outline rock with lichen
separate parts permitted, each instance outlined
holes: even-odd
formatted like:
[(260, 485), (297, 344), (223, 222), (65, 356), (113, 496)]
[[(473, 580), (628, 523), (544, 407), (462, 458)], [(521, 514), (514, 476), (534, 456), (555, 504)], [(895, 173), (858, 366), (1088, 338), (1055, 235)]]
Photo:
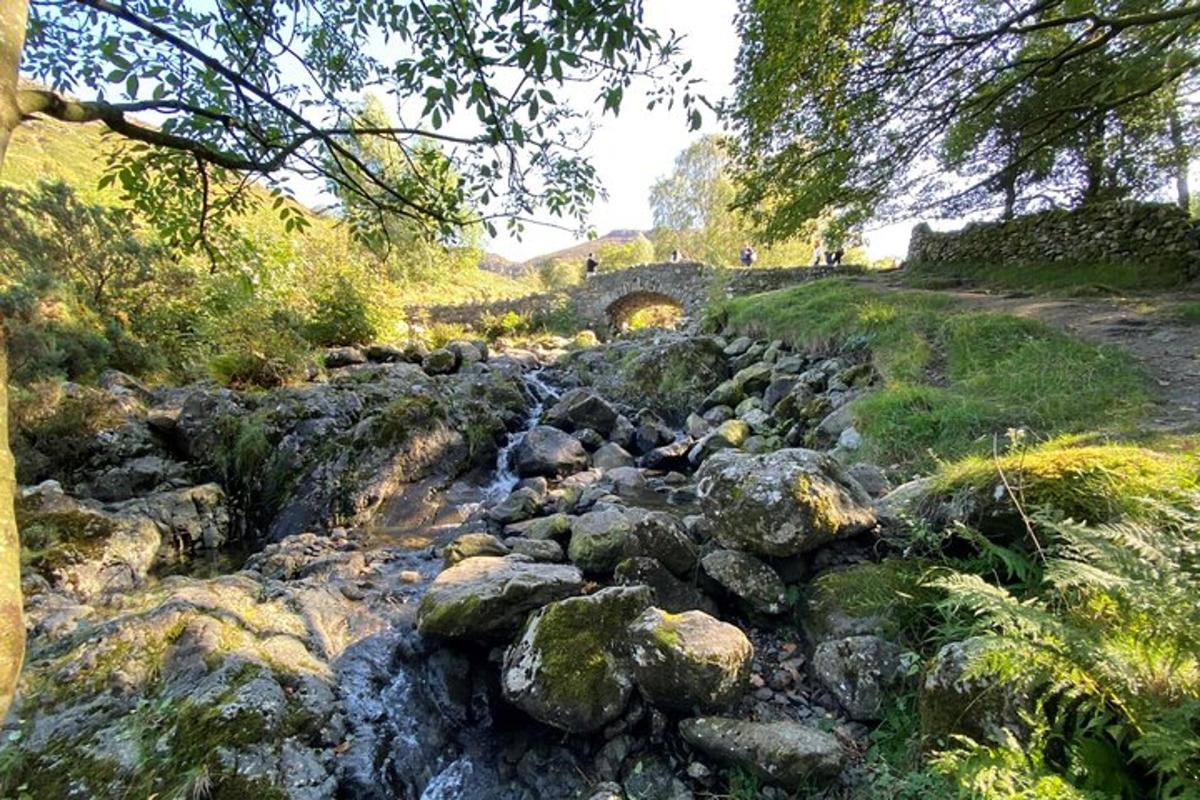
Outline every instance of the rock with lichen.
[(699, 611), (672, 614), (657, 608), (649, 608), (629, 626), (628, 635), (635, 683), (646, 700), (657, 706), (683, 711), (718, 711), (733, 705), (748, 687), (753, 651), (751, 643), (740, 629)]
[(530, 616), (518, 639), (506, 652), (500, 685), (505, 699), (539, 721), (565, 731), (579, 733), (596, 730), (621, 716), (633, 688), (631, 666), (624, 645), (625, 628), (651, 603), (650, 591), (644, 587), (614, 587), (583, 597), (570, 598), (548, 604)]

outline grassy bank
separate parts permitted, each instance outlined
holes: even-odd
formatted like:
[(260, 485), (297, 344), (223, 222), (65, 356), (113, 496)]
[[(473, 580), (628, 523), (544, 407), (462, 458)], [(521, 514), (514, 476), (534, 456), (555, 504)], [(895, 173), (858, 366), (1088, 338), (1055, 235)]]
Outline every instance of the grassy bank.
[(1083, 343), (1038, 322), (1001, 315), (960, 310), (949, 298), (877, 291), (841, 280), (823, 280), (771, 293), (732, 299), (716, 309), (734, 329), (751, 335), (782, 339), (801, 348), (867, 348), (884, 381), (881, 389), (855, 402), (855, 423), (880, 463), (905, 470), (929, 468), (937, 461), (990, 451), (993, 434), (1002, 436), (1009, 427), (1024, 427), (1037, 437), (1092, 431), (1120, 434), (1130, 431), (1149, 398), (1146, 381), (1128, 358), (1116, 350)]

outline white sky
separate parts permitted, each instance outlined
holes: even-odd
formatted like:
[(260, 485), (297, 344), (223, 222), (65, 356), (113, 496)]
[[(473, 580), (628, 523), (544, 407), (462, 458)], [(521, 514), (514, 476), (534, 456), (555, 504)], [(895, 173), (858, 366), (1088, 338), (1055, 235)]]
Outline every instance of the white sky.
[[(681, 109), (648, 111), (637, 95), (627, 94), (619, 117), (606, 116), (597, 120), (599, 125), (588, 150), (609, 198), (595, 204), (588, 224), (600, 235), (615, 229), (649, 229), (653, 220), (648, 195), (654, 180), (670, 172), (676, 155), (701, 136), (723, 130), (713, 113), (706, 113), (701, 131), (689, 131)], [(646, 23), (663, 31), (673, 28), (686, 37), (683, 44), (686, 57), (694, 60), (693, 75), (704, 80), (703, 91), (713, 102), (731, 93), (739, 41), (734, 24), (736, 0), (646, 0)], [(511, 260), (519, 261), (570, 246), (578, 239), (572, 233), (539, 226), (527, 226), (520, 242), (503, 232), (485, 247)], [(870, 258), (904, 257), (912, 224), (908, 222), (866, 233)]]

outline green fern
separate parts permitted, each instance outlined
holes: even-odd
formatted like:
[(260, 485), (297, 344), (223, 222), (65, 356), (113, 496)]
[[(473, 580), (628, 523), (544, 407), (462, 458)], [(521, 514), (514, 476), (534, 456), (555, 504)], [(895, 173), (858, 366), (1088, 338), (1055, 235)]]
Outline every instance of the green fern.
[[(1119, 797), (1200, 798), (1200, 540), (1200, 529), (1194, 516), (1177, 512), (1168, 524), (1118, 522), (1094, 527), (1069, 521), (1049, 524), (1047, 540), (1053, 542), (1040, 569), (1026, 574), (1019, 591), (961, 571), (933, 579), (932, 585), (946, 593), (940, 609), (951, 618), (969, 620), (969, 627), (987, 643), (968, 667), (968, 675), (995, 677), (1029, 699), (1042, 737), (1022, 769), (1053, 774), (1078, 789)], [(959, 764), (998, 758), (998, 754), (974, 742), (942, 756)], [(1008, 789), (994, 796), (1044, 796)]]

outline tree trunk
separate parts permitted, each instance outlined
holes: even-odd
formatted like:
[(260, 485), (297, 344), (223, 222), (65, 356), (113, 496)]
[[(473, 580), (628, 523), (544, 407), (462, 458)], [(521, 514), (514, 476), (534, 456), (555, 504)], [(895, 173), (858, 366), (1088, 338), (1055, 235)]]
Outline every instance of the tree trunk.
[(1106, 119), (1102, 114), (1096, 120), (1091, 135), (1090, 140), (1085, 143), (1084, 155), (1085, 177), (1086, 182), (1082, 198), (1085, 203), (1097, 200), (1100, 196), (1105, 186), (1105, 139), (1107, 130)]
[(1169, 115), (1169, 129), (1172, 147), (1172, 157), (1175, 170), (1175, 179), (1178, 205), (1185, 212), (1190, 212), (1190, 188), (1188, 174), (1189, 162), (1188, 151), (1184, 138), (1183, 124), (1180, 118), (1177, 105), (1173, 102)]
[(1001, 185), (1004, 195), (1004, 205), (1001, 220), (1011, 220), (1015, 212), (1015, 205), (1017, 198), (1017, 177), (1014, 171), (1007, 170), (1000, 174)]
[[(9, 445), (7, 394), (7, 356), (3, 322), (0, 318), (0, 721), (6, 716), (14, 695), (24, 654), (25, 638), (20, 573), (20, 545), (14, 512), (15, 468)], [(0, 0), (0, 175), (11, 136), (21, 121), (17, 98), (20, 56), (23, 47), (28, 15), (28, 0)]]

